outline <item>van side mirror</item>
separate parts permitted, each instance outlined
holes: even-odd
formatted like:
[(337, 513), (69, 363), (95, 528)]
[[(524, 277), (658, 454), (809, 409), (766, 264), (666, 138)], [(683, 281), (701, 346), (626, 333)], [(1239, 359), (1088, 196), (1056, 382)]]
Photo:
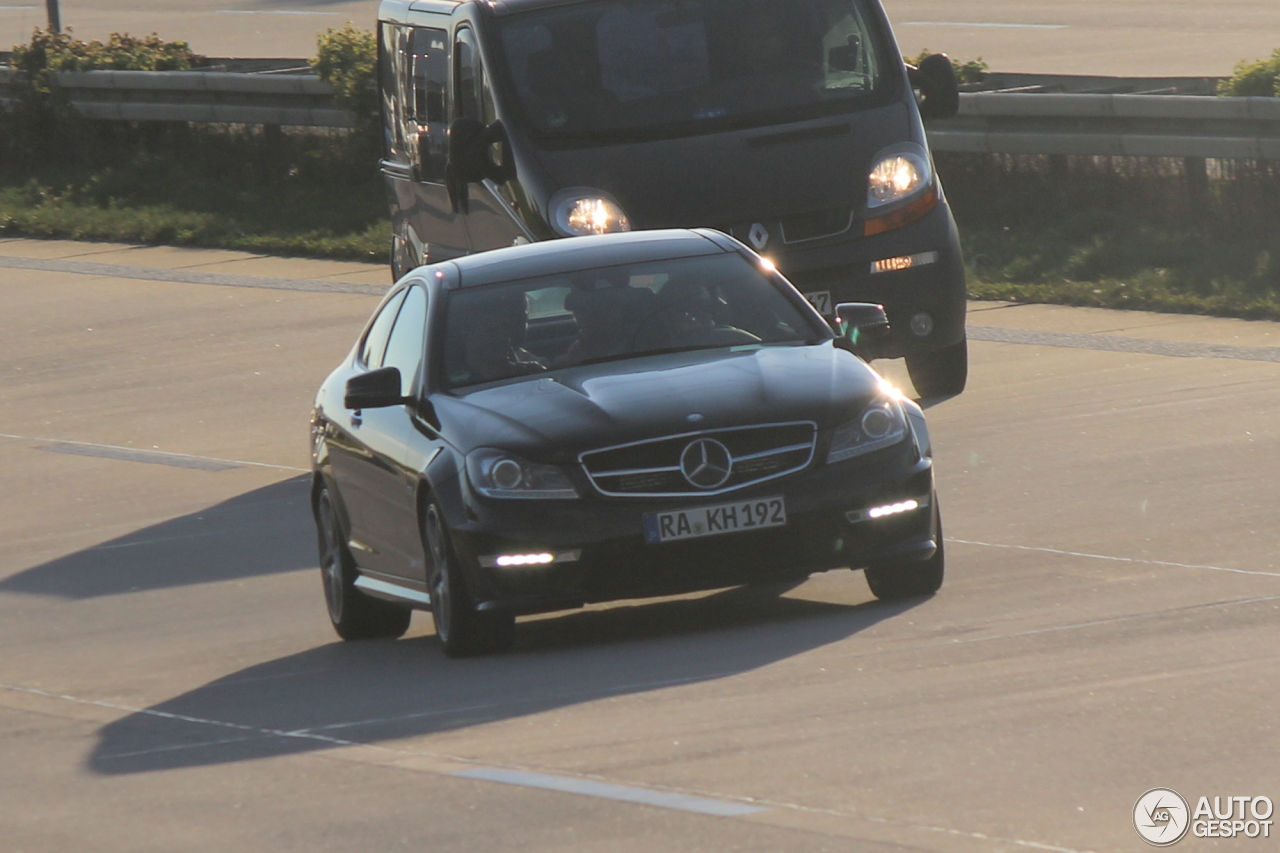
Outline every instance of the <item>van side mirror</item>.
[(384, 408), (404, 404), (408, 400), (401, 393), (401, 374), (397, 367), (384, 367), (351, 377), (347, 382), (344, 395), (344, 407), (349, 410)]
[(836, 319), (834, 324), (839, 337), (836, 343), (867, 361), (877, 358), (890, 336), (891, 329), (883, 306), (871, 303), (841, 303), (836, 306)]
[(919, 107), (922, 118), (929, 119), (943, 119), (952, 117), (958, 113), (960, 101), (958, 83), (954, 67), (949, 57), (944, 54), (934, 54), (921, 61), (919, 67), (907, 66), (908, 74), (912, 87), (918, 90), (921, 96)]
[(502, 123), (498, 121), (486, 126), (477, 119), (464, 117), (455, 120), (449, 129), (448, 154), (446, 168), (446, 180), (454, 212), (468, 213), (468, 184), (486, 179), (500, 184), (515, 177), (515, 168), (508, 136)]
[(828, 67), (832, 70), (836, 71), (853, 72), (857, 71), (861, 57), (862, 49), (861, 39), (855, 34), (850, 34), (845, 45), (832, 48), (828, 51)]

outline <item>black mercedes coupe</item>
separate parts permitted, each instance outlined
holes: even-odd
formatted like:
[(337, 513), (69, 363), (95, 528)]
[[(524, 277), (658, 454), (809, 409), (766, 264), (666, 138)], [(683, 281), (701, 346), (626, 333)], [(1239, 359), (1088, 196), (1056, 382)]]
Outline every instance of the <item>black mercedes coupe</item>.
[(922, 411), (864, 362), (888, 327), (878, 305), (839, 305), (835, 329), (768, 262), (732, 238), (710, 229), (624, 233), (547, 242), (488, 252), (414, 269), (390, 290), (343, 363), (322, 383), (312, 418), (313, 498), (325, 595), (333, 625), (343, 639), (401, 636), (414, 609), (430, 609), (445, 653), (456, 656), (506, 649), (513, 642), (515, 616), (577, 607), (593, 602), (796, 579), (834, 568), (863, 568), (872, 591), (881, 600), (931, 594), (942, 584), (944, 558), (929, 439)]

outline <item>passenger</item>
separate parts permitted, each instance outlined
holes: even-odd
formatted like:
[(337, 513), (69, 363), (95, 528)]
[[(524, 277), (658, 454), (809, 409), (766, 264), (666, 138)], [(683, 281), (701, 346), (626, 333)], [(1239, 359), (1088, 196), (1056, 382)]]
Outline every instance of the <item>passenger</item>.
[(466, 325), (461, 331), (466, 372), (470, 381), (491, 381), (545, 371), (547, 367), (540, 359), (522, 346), (527, 331), (528, 313), (527, 299), (524, 293), (513, 293), (485, 300), (474, 306), (465, 318), (459, 318)]

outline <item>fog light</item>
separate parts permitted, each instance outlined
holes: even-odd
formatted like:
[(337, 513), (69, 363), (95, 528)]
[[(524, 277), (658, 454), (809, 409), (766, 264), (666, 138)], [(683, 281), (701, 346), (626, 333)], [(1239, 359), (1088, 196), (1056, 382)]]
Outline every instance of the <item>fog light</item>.
[(910, 326), (912, 333), (918, 337), (926, 337), (932, 333), (935, 327), (934, 320), (930, 314), (926, 312), (921, 312), (916, 314), (911, 319)]
[(541, 552), (515, 553), (480, 557), (479, 562), (484, 568), (502, 568), (532, 566), (542, 566), (560, 563), (577, 561), (581, 555), (581, 549), (571, 550), (572, 551), (554, 552), (545, 551)]

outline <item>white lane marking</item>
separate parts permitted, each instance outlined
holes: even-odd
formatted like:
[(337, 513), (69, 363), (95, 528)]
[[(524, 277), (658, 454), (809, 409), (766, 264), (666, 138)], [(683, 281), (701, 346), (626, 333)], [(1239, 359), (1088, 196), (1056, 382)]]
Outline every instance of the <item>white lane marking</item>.
[(334, 16), (341, 13), (330, 12), (291, 10), (216, 10), (214, 14), (258, 15), (289, 15), (312, 16)]
[(261, 739), (264, 735), (252, 734), (251, 735), (185, 744), (167, 746), (99, 756), (99, 760), (117, 760), (126, 758), (168, 753), (211, 746), (215, 746)]
[(961, 544), (1001, 549), (1026, 551), (1134, 564), (1206, 570), (1219, 572), (1280, 578), (1280, 573), (1251, 570), (1247, 570), (1196, 564), (1186, 564), (1174, 562), (1110, 556), (1039, 547), (1001, 544), (949, 538), (945, 541)]
[[(126, 712), (281, 737), (302, 737), (340, 746), (361, 746), (399, 755), (440, 759), (487, 769), (497, 769), (474, 760), (420, 750), (412, 750), (293, 732), (287, 732), (126, 706), (120, 704), (81, 698), (28, 687), (0, 684), (1, 689)], [(967, 838), (995, 841), (1055, 853), (1089, 853), (1093, 852), (951, 828), (862, 814), (855, 811), (811, 807), (789, 802), (747, 798), (715, 794), (724, 801), (812, 814), (822, 814)], [(649, 786), (647, 790), (711, 798), (709, 792), (684, 790), (667, 786)], [(503, 769), (534, 773), (531, 767), (508, 767)], [(578, 776), (585, 780), (590, 777)], [(639, 788), (643, 786), (625, 786)]]
[[(1142, 614), (1133, 614), (1086, 622), (1069, 624), (980, 637), (948, 640), (944, 645), (957, 645), (978, 643), (1018, 638), (1100, 626), (1152, 618), (1164, 618), (1177, 613), (1198, 610), (1206, 610), (1269, 602), (1280, 601), (1280, 595), (1217, 602)], [(924, 644), (913, 649), (901, 649), (907, 651), (935, 647), (941, 644)]]
[[(724, 678), (737, 673), (730, 671), (718, 673), (621, 685), (597, 691), (561, 694), (555, 697), (558, 702), (565, 703), (580, 700), (604, 699), (614, 695), (625, 694)], [(408, 714), (367, 719), (296, 730), (300, 732), (315, 732), (393, 723), (428, 717), (457, 714), (502, 707), (510, 707), (513, 703), (508, 701), (486, 703), (467, 706), (458, 706)]]
[(1021, 29), (1040, 29), (1049, 30), (1066, 29), (1069, 25), (980, 22), (946, 22), (924, 21), (908, 21), (896, 24), (896, 26), (919, 26), (952, 27), (998, 28)]
[(450, 774), (458, 778), (476, 779), (517, 786), (543, 789), (722, 817), (734, 817), (763, 812), (769, 809), (744, 803), (718, 800), (645, 788), (620, 785), (587, 779), (535, 773), (500, 768), (481, 767)]
[[(141, 451), (151, 455), (229, 465), (259, 467), (304, 473), (310, 473), (309, 469), (258, 462), (153, 450)], [(139, 453), (139, 448), (51, 438), (34, 437), (10, 434), (0, 434), (0, 439), (40, 443), (56, 444), (129, 453)]]

